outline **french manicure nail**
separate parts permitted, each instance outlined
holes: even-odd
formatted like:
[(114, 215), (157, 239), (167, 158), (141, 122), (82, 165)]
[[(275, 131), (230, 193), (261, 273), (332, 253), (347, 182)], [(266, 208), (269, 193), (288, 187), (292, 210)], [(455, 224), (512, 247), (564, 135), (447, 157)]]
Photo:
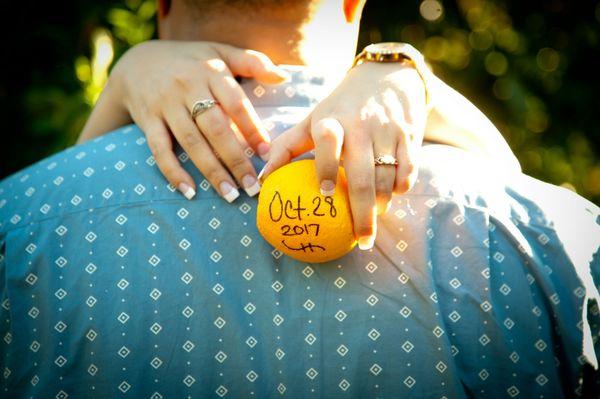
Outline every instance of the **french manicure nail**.
[(363, 237), (359, 238), (358, 243), (359, 249), (363, 250), (367, 250), (371, 249), (374, 245), (374, 237), (370, 236), (368, 237)]
[(258, 180), (261, 181), (262, 176), (265, 171), (266, 167), (266, 165), (264, 166), (263, 167), (259, 173), (257, 177)]
[(196, 191), (190, 186), (188, 184), (181, 182), (178, 186), (178, 190), (184, 195), (186, 199), (190, 200), (196, 195)]
[(390, 201), (388, 201), (385, 208), (384, 212), (383, 212), (384, 214), (388, 212), (392, 205), (392, 202)]
[(335, 189), (335, 183), (331, 180), (326, 179), (321, 182), (320, 187), (320, 191), (321, 195), (326, 196), (330, 196), (334, 195)]
[(245, 175), (242, 179), (242, 183), (247, 194), (251, 197), (255, 195), (259, 192), (261, 187), (259, 182), (258, 181), (254, 176), (250, 175)]
[(284, 79), (284, 82), (287, 82), (291, 80), (291, 74), (284, 70), (276, 66), (273, 67), (272, 71)]
[(220, 185), (220, 189), (224, 199), (230, 203), (234, 201), (240, 195), (238, 190), (234, 187), (228, 182), (227, 181), (223, 181)]

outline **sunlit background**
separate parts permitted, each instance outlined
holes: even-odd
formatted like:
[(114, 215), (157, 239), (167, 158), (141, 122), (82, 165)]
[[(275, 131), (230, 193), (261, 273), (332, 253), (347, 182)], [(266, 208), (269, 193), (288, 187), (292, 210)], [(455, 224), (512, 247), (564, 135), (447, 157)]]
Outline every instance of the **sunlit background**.
[[(574, 190), (596, 203), (600, 203), (600, 127), (600, 80), (597, 75), (600, 64), (600, 1), (569, 2), (565, 0), (553, 0), (540, 2), (519, 0), (397, 1), (368, 0), (364, 16), (360, 46), (379, 41), (407, 41), (422, 51), (438, 75), (469, 98), (491, 118), (505, 136), (518, 157), (526, 173), (546, 181)], [(1, 113), (5, 131), (1, 148), (0, 178), (74, 143), (116, 60), (131, 46), (155, 36), (155, 0), (98, 1), (25, 2), (9, 12), (14, 23), (2, 37), (10, 38), (3, 59), (7, 70), (0, 81)]]

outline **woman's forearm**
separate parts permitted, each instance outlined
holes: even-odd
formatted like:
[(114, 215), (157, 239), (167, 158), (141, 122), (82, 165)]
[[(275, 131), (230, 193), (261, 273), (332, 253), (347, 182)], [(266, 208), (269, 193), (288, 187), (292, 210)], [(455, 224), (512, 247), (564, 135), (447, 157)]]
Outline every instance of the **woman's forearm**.
[(518, 161), (500, 132), (488, 118), (474, 105), (467, 99), (438, 78), (434, 76), (428, 87), (432, 107), (428, 117), (425, 133), (425, 138), (430, 140), (481, 153), (487, 157), (492, 158), (502, 163), (504, 167), (514, 171), (522, 171)]
[(122, 95), (114, 76), (112, 76), (101, 94), (90, 115), (77, 141), (78, 144), (106, 133), (133, 122), (130, 115), (123, 103)]

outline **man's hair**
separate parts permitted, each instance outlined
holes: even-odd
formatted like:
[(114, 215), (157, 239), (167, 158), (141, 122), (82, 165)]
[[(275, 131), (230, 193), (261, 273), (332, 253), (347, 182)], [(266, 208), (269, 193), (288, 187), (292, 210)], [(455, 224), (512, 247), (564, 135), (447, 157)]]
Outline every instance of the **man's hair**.
[(209, 14), (214, 15), (215, 12), (233, 10), (237, 10), (251, 15), (261, 13), (270, 14), (274, 13), (291, 15), (299, 11), (308, 9), (314, 4), (318, 3), (323, 0), (184, 0), (184, 2), (190, 10), (195, 16), (200, 18), (205, 17)]
[(314, 2), (314, 0), (184, 0), (190, 7), (215, 8), (224, 6), (253, 7), (251, 8), (266, 7), (284, 7), (297, 4), (305, 4)]

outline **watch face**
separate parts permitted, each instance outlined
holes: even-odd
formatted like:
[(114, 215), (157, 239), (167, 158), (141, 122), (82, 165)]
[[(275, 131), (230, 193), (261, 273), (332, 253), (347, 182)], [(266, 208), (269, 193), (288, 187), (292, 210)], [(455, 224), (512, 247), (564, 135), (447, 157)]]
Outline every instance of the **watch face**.
[(385, 42), (381, 43), (377, 43), (366, 46), (365, 51), (372, 54), (397, 54), (402, 52), (403, 47), (404, 47), (402, 43), (392, 42)]

